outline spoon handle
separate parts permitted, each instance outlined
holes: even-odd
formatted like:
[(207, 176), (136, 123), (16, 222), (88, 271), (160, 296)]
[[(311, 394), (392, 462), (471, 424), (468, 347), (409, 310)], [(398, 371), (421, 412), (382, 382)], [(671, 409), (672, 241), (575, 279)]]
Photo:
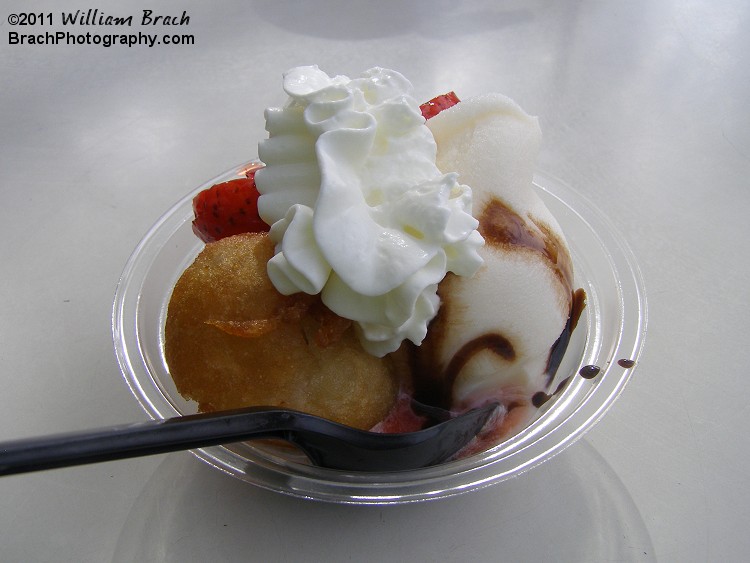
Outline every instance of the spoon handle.
[(192, 449), (240, 441), (252, 438), (273, 437), (288, 439), (288, 431), (295, 427), (295, 413), (276, 409), (252, 409), (193, 415), (109, 427), (95, 430), (18, 440), (0, 444), (0, 476), (92, 463)]

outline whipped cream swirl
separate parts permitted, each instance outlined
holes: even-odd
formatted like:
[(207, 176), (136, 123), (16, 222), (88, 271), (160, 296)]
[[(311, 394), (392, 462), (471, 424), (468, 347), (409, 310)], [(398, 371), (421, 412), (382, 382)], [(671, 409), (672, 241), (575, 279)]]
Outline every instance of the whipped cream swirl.
[(373, 67), (354, 80), (344, 76), (330, 77), (316, 66), (296, 67), (284, 74), (283, 87), (289, 97), (284, 107), (266, 109), (266, 127), (270, 137), (259, 144), (259, 158), (267, 165), (254, 176), (261, 196), (258, 203), (260, 215), (271, 227), (270, 236), (276, 245), (275, 255), (268, 263), (268, 275), (279, 292), (287, 295), (299, 292), (320, 294), (325, 305), (340, 316), (353, 320), (365, 350), (379, 357), (396, 350), (406, 338), (419, 345), (426, 335), (428, 322), (436, 315), (440, 304), (436, 286), (449, 271), (459, 275), (472, 276), (483, 262), (477, 251), (485, 243), (477, 230), (478, 222), (471, 214), (472, 196), (470, 187), (459, 184), (455, 173), (442, 174), (435, 164), (437, 146), (416, 102), (410, 95), (412, 84), (396, 71)]

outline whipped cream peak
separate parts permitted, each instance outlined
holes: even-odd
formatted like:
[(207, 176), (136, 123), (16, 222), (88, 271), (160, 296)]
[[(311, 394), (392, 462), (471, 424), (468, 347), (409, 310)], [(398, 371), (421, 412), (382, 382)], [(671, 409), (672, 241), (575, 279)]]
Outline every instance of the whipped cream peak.
[(484, 242), (477, 230), (478, 222), (472, 215), (472, 191), (468, 186), (459, 184), (456, 173), (442, 173), (435, 164), (437, 147), (432, 133), (426, 126), (408, 80), (396, 71), (374, 67), (353, 80), (345, 76), (330, 77), (316, 66), (295, 67), (283, 75), (283, 89), (289, 97), (284, 107), (266, 110), (266, 126), (270, 137), (259, 144), (259, 158), (267, 165), (254, 176), (260, 193), (258, 208), (262, 219), (271, 226), (270, 236), (276, 245), (274, 257), (268, 262), (268, 275), (281, 294), (303, 293), (318, 294), (332, 311), (355, 322), (364, 349), (379, 357), (396, 350), (406, 338), (419, 345), (440, 305), (436, 286), (448, 272), (471, 277), (484, 262), (478, 252)]

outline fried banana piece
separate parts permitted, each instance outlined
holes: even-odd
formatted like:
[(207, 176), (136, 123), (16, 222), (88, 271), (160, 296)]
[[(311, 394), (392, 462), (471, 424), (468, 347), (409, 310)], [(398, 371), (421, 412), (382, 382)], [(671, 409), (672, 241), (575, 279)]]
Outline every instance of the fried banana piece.
[(175, 285), (168, 308), (165, 332), (165, 353), (170, 372), (178, 390), (185, 398), (196, 401), (203, 412), (262, 405), (290, 408), (314, 414), (362, 429), (369, 429), (385, 417), (394, 404), (399, 386), (397, 371), (391, 359), (374, 357), (363, 350), (350, 323), (330, 312), (320, 301), (319, 297), (302, 294), (283, 296), (276, 291), (266, 274), (266, 264), (274, 253), (273, 243), (265, 233), (233, 236), (208, 244)]

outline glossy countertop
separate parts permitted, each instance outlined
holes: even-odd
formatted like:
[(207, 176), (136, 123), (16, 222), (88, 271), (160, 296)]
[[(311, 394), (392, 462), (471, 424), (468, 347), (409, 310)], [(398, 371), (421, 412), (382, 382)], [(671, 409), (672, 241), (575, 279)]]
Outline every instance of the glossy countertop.
[[(143, 235), (162, 214), (196, 186), (255, 155), (258, 141), (265, 137), (263, 109), (282, 102), (281, 72), (301, 64), (317, 64), (331, 74), (355, 75), (375, 65), (398, 69), (413, 82), (418, 100), (454, 89), (461, 97), (499, 90), (539, 117), (545, 137), (538, 169), (575, 188), (605, 214), (630, 246), (645, 281), (649, 315), (645, 346), (631, 381), (605, 418), (580, 440), (553, 459), (514, 479), (449, 499), (398, 506), (348, 506), (301, 500), (258, 488), (218, 472), (186, 452), (0, 478), (0, 561), (613, 561), (745, 561), (750, 550), (750, 516), (748, 391), (750, 280), (750, 4), (738, 1), (624, 2), (566, 1), (365, 2), (195, 1), (81, 3), (3, 1), (0, 54), (0, 440), (147, 420), (120, 373), (112, 343), (112, 301), (123, 266)], [(178, 44), (103, 45), (105, 35), (179, 35)], [(131, 25), (99, 26), (100, 16), (132, 17)], [(51, 45), (45, 33), (75, 35)], [(39, 14), (31, 26), (12, 16)], [(95, 19), (70, 16), (98, 8)]]

